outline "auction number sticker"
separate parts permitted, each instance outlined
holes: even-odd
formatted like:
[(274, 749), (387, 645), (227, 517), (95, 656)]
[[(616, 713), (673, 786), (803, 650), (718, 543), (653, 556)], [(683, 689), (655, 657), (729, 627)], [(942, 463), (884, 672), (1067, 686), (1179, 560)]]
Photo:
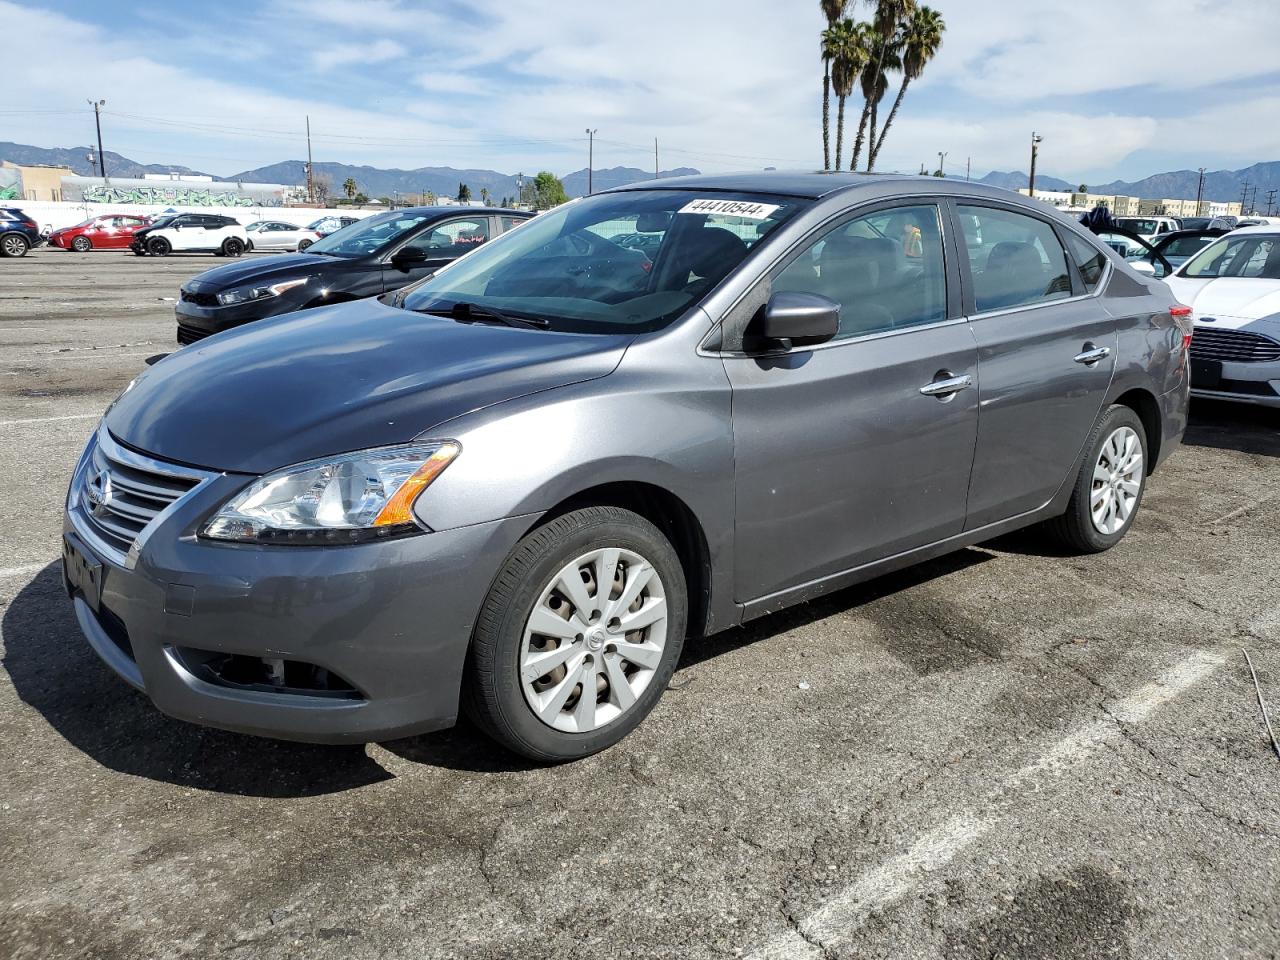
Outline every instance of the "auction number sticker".
[(733, 216), (756, 220), (765, 220), (780, 206), (746, 201), (719, 199), (695, 199), (676, 211), (682, 214), (717, 214), (727, 216)]

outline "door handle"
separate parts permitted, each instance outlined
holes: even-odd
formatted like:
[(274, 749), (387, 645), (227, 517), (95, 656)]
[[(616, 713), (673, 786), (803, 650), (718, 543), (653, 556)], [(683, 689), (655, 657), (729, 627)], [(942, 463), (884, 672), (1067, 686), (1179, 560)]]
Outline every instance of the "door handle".
[(958, 392), (972, 386), (972, 377), (968, 374), (956, 376), (950, 376), (944, 371), (940, 377), (919, 389), (920, 394), (946, 400)]
[(1087, 365), (1093, 365), (1104, 359), (1110, 355), (1111, 349), (1107, 347), (1095, 347), (1090, 343), (1085, 343), (1083, 351), (1074, 357), (1074, 362)]

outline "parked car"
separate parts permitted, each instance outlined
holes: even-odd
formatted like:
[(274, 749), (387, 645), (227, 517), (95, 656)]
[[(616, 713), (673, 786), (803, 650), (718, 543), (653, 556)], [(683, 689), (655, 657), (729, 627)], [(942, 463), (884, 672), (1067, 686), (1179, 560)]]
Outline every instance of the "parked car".
[[(1154, 251), (1163, 256), (1172, 269), (1176, 269), (1217, 238), (1228, 232), (1221, 229), (1184, 229), (1161, 235), (1153, 244)], [(1149, 254), (1143, 258), (1152, 263), (1154, 258)]]
[(248, 250), (271, 250), (295, 252), (304, 251), (321, 236), (315, 231), (282, 221), (258, 221), (246, 226), (246, 231), (248, 238)]
[[(65, 509), (64, 567), (80, 628), (102, 659), (167, 713), (198, 723), (276, 737), (353, 743), (448, 727), (463, 707), (500, 742), (540, 762), (575, 759), (616, 743), (646, 717), (666, 688), (686, 641), (1039, 521), (1056, 541), (1084, 554), (1112, 548), (1134, 524), (1148, 476), (1178, 446), (1186, 421), (1189, 323), (1163, 283), (1137, 274), (1091, 234), (1040, 203), (975, 183), (934, 178), (766, 173), (651, 180), (590, 196), (548, 212), (396, 295), (277, 317), (175, 352), (144, 371), (111, 406), (76, 466)], [(658, 255), (639, 271), (633, 250), (605, 256), (609, 234), (661, 233)], [(365, 236), (354, 226), (329, 251)]]
[(248, 247), (248, 236), (245, 229), (236, 219), (220, 215), (185, 213), (161, 218), (136, 232), (128, 247), (138, 255), (166, 256), (172, 252), (203, 252), (232, 257), (240, 257)]
[(299, 310), (367, 297), (398, 289), (433, 272), (501, 232), (503, 222), (517, 222), (532, 215), (489, 209), (448, 207), (419, 207), (391, 211), (365, 218), (313, 243), (304, 253), (273, 258), (261, 258), (220, 266), (194, 277), (182, 286), (176, 306), (178, 343), (189, 344), (214, 333), (260, 319)]
[(344, 216), (329, 215), (321, 218), (307, 225), (307, 229), (316, 233), (322, 238), (352, 224), (359, 222), (360, 218)]
[(87, 252), (94, 249), (122, 249), (130, 247), (136, 233), (152, 223), (149, 217), (138, 215), (126, 215), (108, 214), (92, 217), (73, 226), (52, 231), (48, 239), (49, 245), (78, 252)]
[(40, 227), (37, 222), (19, 208), (11, 207), (0, 207), (0, 256), (13, 258), (25, 256), (28, 251), (44, 242)]
[(1177, 298), (1192, 307), (1195, 329), (1191, 349), (1192, 395), (1280, 407), (1280, 287), (1280, 228), (1271, 225), (1237, 229), (1215, 240), (1188, 261), (1166, 281)]
[(1115, 218), (1116, 225), (1149, 241), (1153, 241), (1160, 235), (1180, 229), (1178, 221), (1172, 217), (1162, 216), (1144, 216), (1142, 217), (1119, 217)]
[(1180, 230), (1202, 230), (1210, 228), (1213, 217), (1197, 217), (1181, 217), (1177, 218)]

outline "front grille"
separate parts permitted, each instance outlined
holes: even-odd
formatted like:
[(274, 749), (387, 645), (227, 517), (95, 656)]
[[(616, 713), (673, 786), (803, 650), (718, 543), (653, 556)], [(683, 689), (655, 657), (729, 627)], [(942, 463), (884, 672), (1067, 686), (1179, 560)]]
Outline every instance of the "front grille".
[(177, 342), (181, 345), (187, 345), (198, 341), (210, 335), (208, 331), (192, 326), (185, 324), (179, 323), (177, 331)]
[(1190, 351), (1192, 358), (1230, 362), (1272, 362), (1280, 360), (1280, 342), (1269, 337), (1246, 331), (1197, 326), (1194, 331)]
[(185, 289), (180, 289), (180, 297), (182, 301), (205, 307), (217, 307), (219, 304), (216, 294), (192, 292)]
[(205, 480), (204, 474), (161, 463), (134, 453), (113, 442), (102, 427), (79, 477), (79, 510), (90, 530), (100, 542), (117, 553), (116, 559), (122, 560), (152, 521), (163, 511)]

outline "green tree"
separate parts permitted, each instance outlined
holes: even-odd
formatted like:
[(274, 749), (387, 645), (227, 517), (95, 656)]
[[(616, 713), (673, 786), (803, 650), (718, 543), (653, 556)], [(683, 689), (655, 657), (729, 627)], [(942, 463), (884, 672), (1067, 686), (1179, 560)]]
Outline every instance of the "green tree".
[(852, 94), (854, 85), (869, 59), (866, 41), (868, 25), (845, 19), (824, 31), (823, 37), (824, 47), (830, 61), (831, 85), (836, 95), (838, 103), (836, 132), (835, 169), (841, 168), (844, 137), (845, 109), (847, 98)]
[(831, 86), (831, 71), (832, 61), (827, 42), (827, 33), (838, 23), (845, 13), (849, 0), (820, 0), (820, 6), (827, 23), (827, 29), (823, 32), (820, 50), (824, 68), (822, 110), (822, 127), (824, 162), (824, 169), (831, 170), (829, 109)]
[(469, 187), (467, 184), (460, 182), (456, 198), (460, 202), (467, 202), (471, 200), (471, 192)]
[(1077, 188), (1079, 193), (1088, 194), (1088, 188), (1087, 184), (1081, 183)]
[(533, 179), (533, 204), (536, 210), (546, 210), (564, 203), (569, 199), (565, 191), (562, 181), (552, 173), (548, 171), (542, 171)]
[(486, 206), (490, 206), (491, 196), (489, 191), (486, 187), (482, 187), (480, 193), (481, 200)]
[(343, 189), (346, 195), (350, 199), (354, 199), (359, 191), (357, 182), (352, 177), (348, 177), (344, 182)]
[(928, 6), (920, 6), (911, 12), (900, 28), (898, 43), (901, 49), (902, 82), (890, 113), (878, 136), (873, 133), (873, 140), (869, 154), (869, 169), (873, 167), (880, 153), (885, 138), (898, 112), (910, 83), (921, 76), (925, 67), (937, 54), (941, 46), (946, 25), (939, 13)]
[(361, 192), (356, 194), (354, 198), (352, 198), (354, 203), (359, 204), (364, 204), (369, 202), (369, 197), (365, 194)]
[(437, 196), (431, 191), (427, 191), (424, 197), (423, 205), (431, 206), (437, 204)]
[(850, 170), (856, 170), (865, 136), (867, 142), (869, 163), (876, 135), (878, 106), (888, 91), (888, 72), (900, 68), (900, 35), (903, 25), (916, 8), (916, 0), (877, 0), (869, 42), (870, 51), (869, 67), (862, 72), (862, 91), (865, 101), (851, 163)]

